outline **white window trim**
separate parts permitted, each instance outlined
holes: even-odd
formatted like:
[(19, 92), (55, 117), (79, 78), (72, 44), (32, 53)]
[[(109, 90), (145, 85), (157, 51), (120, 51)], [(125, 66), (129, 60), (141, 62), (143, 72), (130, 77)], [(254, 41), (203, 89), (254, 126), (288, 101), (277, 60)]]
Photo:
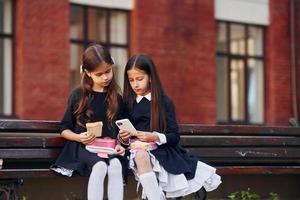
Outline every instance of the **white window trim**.
[(230, 21), (235, 22), (254, 24), (261, 25), (269, 25), (269, 0), (215, 0), (215, 18), (218, 20)]
[(70, 0), (71, 3), (81, 4), (82, 5), (95, 6), (108, 8), (119, 9), (128, 10), (132, 10), (134, 6), (134, 0)]
[[(4, 61), (3, 64), (4, 69), (3, 70), (3, 92), (4, 97), (3, 100), (3, 114), (6, 115), (11, 115), (12, 113), (12, 101), (13, 103), (12, 94), (12, 39), (2, 38), (4, 42), (4, 44), (3, 48), (5, 49), (3, 56)], [(4, 33), (6, 33), (11, 34), (12, 30), (12, 1), (6, 0), (4, 3)]]
[(4, 85), (4, 108), (3, 113), (6, 115), (11, 115), (12, 113), (12, 42), (7, 40), (8, 41), (4, 41), (4, 50), (5, 48), (4, 55), (4, 75), (3, 79)]

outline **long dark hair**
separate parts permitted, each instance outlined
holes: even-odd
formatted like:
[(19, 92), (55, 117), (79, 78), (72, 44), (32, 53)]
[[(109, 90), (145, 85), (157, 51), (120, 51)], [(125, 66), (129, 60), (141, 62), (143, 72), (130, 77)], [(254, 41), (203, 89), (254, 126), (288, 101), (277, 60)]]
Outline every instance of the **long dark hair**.
[[(101, 64), (106, 63), (111, 65), (115, 64), (108, 50), (104, 47), (98, 44), (93, 44), (89, 46), (84, 52), (82, 56), (82, 66), (83, 74), (82, 74), (80, 87), (81, 93), (81, 97), (77, 109), (75, 110), (76, 122), (81, 126), (85, 127), (80, 121), (80, 117), (83, 113), (88, 119), (88, 121), (91, 121), (93, 115), (93, 111), (88, 107), (92, 97), (93, 80), (87, 75), (86, 70), (92, 72), (98, 68)], [(119, 87), (116, 83), (113, 77), (109, 85), (105, 88), (107, 92), (106, 101), (108, 109), (107, 108), (106, 117), (108, 122), (111, 128), (113, 119), (117, 112), (118, 108), (118, 98), (120, 91)]]
[(162, 106), (163, 98), (166, 94), (163, 88), (158, 74), (154, 63), (148, 54), (138, 54), (131, 57), (128, 61), (125, 67), (124, 84), (124, 90), (123, 95), (124, 101), (129, 107), (131, 109), (136, 98), (136, 94), (131, 87), (128, 78), (127, 71), (134, 68), (141, 70), (146, 73), (149, 77), (151, 81), (150, 85), (151, 95), (151, 115), (150, 128), (152, 131), (156, 131), (165, 132), (167, 127), (165, 108)]

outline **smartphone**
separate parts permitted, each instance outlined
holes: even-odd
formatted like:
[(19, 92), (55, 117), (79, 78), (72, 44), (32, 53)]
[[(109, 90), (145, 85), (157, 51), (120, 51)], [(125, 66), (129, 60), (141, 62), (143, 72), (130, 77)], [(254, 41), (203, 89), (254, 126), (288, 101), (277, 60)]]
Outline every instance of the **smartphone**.
[(136, 135), (137, 134), (137, 130), (135, 128), (129, 120), (130, 119), (120, 119), (122, 120), (118, 120), (115, 122), (118, 127), (120, 130), (124, 130), (131, 133), (132, 135)]

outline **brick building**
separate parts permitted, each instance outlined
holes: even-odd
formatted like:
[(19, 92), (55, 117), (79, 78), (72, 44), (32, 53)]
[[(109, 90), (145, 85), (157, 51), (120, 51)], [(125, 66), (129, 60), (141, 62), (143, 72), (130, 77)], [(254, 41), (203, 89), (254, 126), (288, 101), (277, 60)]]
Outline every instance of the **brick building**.
[[(177, 116), (179, 123), (214, 124), (248, 124), (272, 126), (277, 125), (289, 125), (289, 118), (299, 119), (300, 105), (300, 39), (300, 0), (161, 0), (157, 1), (139, 0), (0, 0), (0, 118), (60, 120), (63, 115), (69, 93), (79, 83), (80, 75), (79, 71), (80, 57), (85, 46), (91, 42), (97, 42), (109, 47), (116, 61), (115, 71), (118, 83), (122, 86), (123, 76), (123, 69), (128, 57), (137, 53), (146, 52), (152, 56), (156, 64), (164, 86), (176, 105)], [(297, 176), (288, 175), (282, 180), (291, 182), (282, 188), (286, 191), (291, 191), (291, 185), (295, 185), (292, 191), (297, 191)], [(243, 185), (245, 177), (229, 176), (227, 180), (237, 180), (236, 185)], [(245, 179), (252, 180), (254, 185), (260, 181), (262, 176), (249, 176)], [(220, 192), (223, 197), (230, 187), (228, 181)], [(267, 177), (268, 184), (279, 180)], [(29, 194), (33, 188), (28, 188)], [(49, 184), (56, 186), (56, 182)], [(33, 184), (39, 185), (36, 180)]]
[(184, 123), (231, 123), (277, 125), (288, 125), (289, 117), (299, 118), (299, 82), (296, 77), (300, 75), (299, 67), (300, 63), (299, 38), (300, 33), (299, 10), (299, 0), (258, 0), (250, 2), (243, 0), (206, 0), (200, 1), (188, 0), (184, 1), (168, 0), (159, 1), (129, 0), (118, 1), (66, 0), (37, 1), (33, 0), (22, 1), (2, 0), (0, 4), (0, 15), (2, 19), (0, 26), (0, 73), (1, 79), (0, 112), (3, 117), (23, 119), (44, 119), (59, 120), (63, 114), (69, 92), (79, 81), (80, 56), (84, 47), (90, 42), (98, 42), (108, 46), (117, 61), (116, 71), (118, 82), (122, 85), (123, 68), (128, 57), (136, 53), (147, 52), (152, 56), (158, 68), (163, 84), (175, 103), (179, 122)]

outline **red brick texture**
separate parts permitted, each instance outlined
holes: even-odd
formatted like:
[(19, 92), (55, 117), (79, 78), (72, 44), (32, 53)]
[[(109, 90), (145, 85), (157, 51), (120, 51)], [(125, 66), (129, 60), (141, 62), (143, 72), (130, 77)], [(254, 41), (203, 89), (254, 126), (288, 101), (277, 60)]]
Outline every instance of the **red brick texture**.
[[(130, 26), (130, 55), (145, 52), (152, 56), (157, 66), (162, 81), (168, 94), (172, 97), (176, 106), (177, 118), (180, 123), (216, 123), (216, 73), (215, 58), (216, 52), (214, 6), (214, 1), (210, 0), (197, 1), (193, 0), (162, 0), (158, 1), (136, 0), (134, 8), (131, 13)], [(69, 61), (70, 57), (69, 52), (69, 0), (28, 0), (26, 1), (16, 1), (15, 23), (14, 92), (14, 108), (16, 117), (23, 119), (47, 119), (56, 120), (61, 118), (64, 112), (69, 91)], [(288, 119), (293, 116), (292, 109), (291, 71), (290, 52), (290, 24), (289, 0), (269, 0), (270, 25), (266, 27), (265, 54), (265, 125), (288, 125)], [(300, 78), (300, 26), (299, 1), (296, 1), (297, 58), (298, 76)], [(300, 84), (298, 79), (298, 96), (300, 93)]]
[(185, 1), (173, 0), (165, 0), (157, 1), (139, 0), (135, 2), (135, 7), (132, 13), (131, 24), (131, 51), (132, 54), (144, 52), (149, 53), (153, 58), (157, 66), (163, 84), (167, 92), (172, 98), (176, 106), (177, 116), (179, 122), (184, 123), (215, 123), (216, 119), (216, 97), (215, 42), (215, 30), (214, 7), (213, 1), (209, 0), (195, 1), (189, 0)]
[(57, 1), (49, 0), (28, 0), (26, 1), (16, 1), (15, 21), (15, 84), (14, 82), (15, 89), (14, 93), (15, 99), (15, 114), (17, 118), (26, 119), (59, 119), (62, 117), (66, 103), (66, 99), (69, 92), (69, 0), (61, 0)]
[(270, 25), (266, 29), (266, 39), (265, 44), (266, 60), (265, 81), (266, 85), (265, 90), (266, 102), (266, 106), (265, 110), (266, 114), (266, 125), (288, 125), (288, 119), (292, 117), (291, 80), (290, 43), (290, 12), (289, 1), (287, 0), (278, 1), (274, 0), (270, 0), (269, 2), (270, 10)]
[(297, 80), (296, 78), (297, 88), (297, 98), (298, 116), (298, 120), (300, 120), (300, 79), (299, 81), (300, 73), (300, 1), (296, 1), (294, 0), (295, 4), (294, 10), (295, 16), (295, 38), (296, 56), (296, 74)]

